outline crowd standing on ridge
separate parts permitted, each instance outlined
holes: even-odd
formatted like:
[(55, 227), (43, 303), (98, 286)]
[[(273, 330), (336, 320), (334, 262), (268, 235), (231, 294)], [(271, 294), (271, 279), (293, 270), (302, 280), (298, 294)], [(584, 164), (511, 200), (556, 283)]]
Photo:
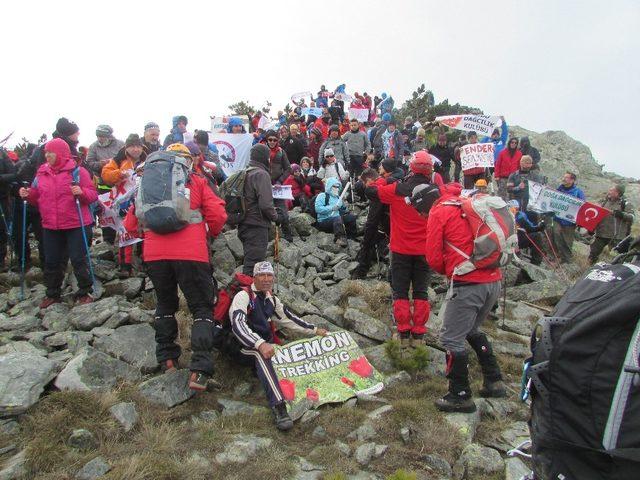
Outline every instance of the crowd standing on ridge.
[[(443, 411), (474, 412), (465, 345), (469, 344), (477, 355), (485, 381), (479, 395), (498, 398), (506, 394), (501, 372), (487, 337), (480, 329), (501, 293), (501, 269), (494, 266), (463, 270), (473, 252), (475, 235), (460, 211), (465, 198), (495, 194), (508, 201), (518, 227), (518, 243), (533, 264), (571, 263), (576, 224), (529, 210), (529, 182), (547, 183), (541, 171), (541, 153), (525, 138), (510, 136), (506, 120), (489, 136), (480, 140), (475, 132), (456, 132), (430, 119), (394, 118), (394, 99), (389, 95), (354, 94), (350, 104), (368, 112), (364, 122), (347, 115), (344, 84), (331, 93), (323, 85), (311, 101), (299, 99), (290, 115), (280, 112), (275, 122), (263, 129), (265, 113), (230, 118), (227, 133), (250, 133), (255, 138), (246, 170), (226, 176), (216, 147), (205, 130), (190, 131), (186, 115), (173, 116), (171, 129), (161, 144), (159, 123), (144, 124), (142, 134), (131, 133), (119, 141), (110, 125), (100, 124), (95, 131), (96, 140), (87, 148), (79, 147), (79, 126), (64, 117), (57, 121), (52, 140), (40, 145), (29, 145), (22, 157), (3, 149), (0, 164), (0, 264), (24, 272), (31, 267), (32, 251), (28, 236), (34, 236), (47, 290), (41, 309), (61, 301), (61, 285), (69, 260), (77, 280), (76, 302), (91, 303), (93, 278), (89, 252), (96, 229), (118, 252), (119, 277), (145, 273), (153, 284), (157, 300), (154, 323), (158, 362), (164, 371), (179, 369), (180, 349), (177, 343), (178, 288), (182, 291), (192, 316), (190, 388), (203, 391), (214, 370), (211, 350), (220, 347), (239, 362), (254, 365), (280, 430), (293, 427), (271, 361), (279, 327), (310, 335), (327, 335), (326, 331), (297, 318), (273, 292), (276, 270), (266, 259), (273, 224), (286, 242), (295, 240), (288, 213), (294, 207), (313, 216), (317, 229), (332, 234), (337, 245), (346, 249), (359, 239), (352, 279), (367, 278), (373, 263), (388, 262), (397, 335), (404, 349), (425, 345), (431, 307), (428, 292), (431, 271), (446, 275), (450, 284), (445, 300), (440, 341), (447, 351), (448, 393), (435, 404)], [(236, 228), (245, 255), (236, 296), (225, 306), (218, 302), (212, 274), (217, 258), (209, 243), (226, 228)], [(625, 185), (613, 185), (599, 204), (612, 212), (596, 228), (589, 258), (594, 264), (606, 246), (613, 247), (629, 235), (635, 210), (625, 197)], [(136, 181), (138, 192), (117, 208), (126, 231), (144, 241), (120, 247), (115, 229), (98, 225), (99, 193), (115, 198), (129, 191)], [(494, 167), (463, 170), (460, 158), (462, 145), (491, 142), (494, 146)], [(575, 172), (566, 171), (556, 190), (585, 200)], [(273, 199), (273, 186), (290, 185), (293, 200)], [(359, 233), (353, 206), (369, 207), (363, 231)], [(162, 194), (155, 189), (166, 178), (183, 178)], [(16, 261), (11, 267), (6, 260), (9, 241)], [(233, 210), (232, 199), (238, 200), (241, 210)]]

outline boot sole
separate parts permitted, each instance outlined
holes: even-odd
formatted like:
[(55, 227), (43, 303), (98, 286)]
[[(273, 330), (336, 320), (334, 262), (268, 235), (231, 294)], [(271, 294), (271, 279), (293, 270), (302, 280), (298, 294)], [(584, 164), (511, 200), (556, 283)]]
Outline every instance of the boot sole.
[(280, 424), (276, 424), (276, 428), (281, 431), (287, 431), (292, 429), (294, 425), (293, 422), (294, 421), (288, 421), (288, 422)]

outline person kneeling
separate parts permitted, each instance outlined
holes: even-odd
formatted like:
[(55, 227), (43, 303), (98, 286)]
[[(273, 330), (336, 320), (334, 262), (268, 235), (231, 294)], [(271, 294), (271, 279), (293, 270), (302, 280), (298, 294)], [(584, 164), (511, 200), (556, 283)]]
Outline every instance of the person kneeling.
[(267, 261), (256, 263), (254, 267), (254, 278), (251, 287), (236, 293), (229, 311), (232, 331), (238, 348), (233, 349), (241, 354), (240, 361), (254, 360), (257, 375), (263, 386), (269, 405), (273, 411), (276, 427), (280, 430), (290, 430), (293, 426), (293, 422), (288, 414), (283, 394), (271, 360), (274, 355), (275, 329), (283, 328), (309, 336), (317, 335), (325, 336), (327, 331), (306, 322), (294, 315), (272, 292), (275, 276), (272, 264)]
[(329, 178), (326, 183), (325, 192), (318, 194), (315, 201), (315, 208), (317, 215), (317, 225), (319, 230), (329, 233), (334, 233), (334, 241), (341, 246), (347, 246), (347, 241), (345, 237), (351, 238), (355, 238), (356, 232), (356, 218), (353, 214), (347, 213), (346, 207), (343, 201), (340, 197), (341, 189), (341, 184), (339, 180), (335, 178)]

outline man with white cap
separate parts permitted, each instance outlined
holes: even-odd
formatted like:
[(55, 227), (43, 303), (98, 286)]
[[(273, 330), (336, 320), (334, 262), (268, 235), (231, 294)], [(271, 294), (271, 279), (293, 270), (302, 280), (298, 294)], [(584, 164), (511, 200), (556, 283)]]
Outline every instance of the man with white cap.
[(271, 360), (275, 353), (274, 344), (278, 342), (275, 331), (281, 328), (309, 336), (317, 335), (325, 336), (327, 331), (306, 322), (295, 315), (272, 293), (275, 277), (274, 269), (269, 261), (255, 263), (253, 271), (253, 282), (250, 288), (244, 289), (237, 293), (229, 310), (230, 322), (237, 346), (232, 349), (240, 353), (239, 358), (241, 362), (254, 361), (256, 373), (262, 384), (270, 406), (273, 412), (276, 426), (279, 430), (290, 430), (294, 425), (287, 412), (285, 400)]

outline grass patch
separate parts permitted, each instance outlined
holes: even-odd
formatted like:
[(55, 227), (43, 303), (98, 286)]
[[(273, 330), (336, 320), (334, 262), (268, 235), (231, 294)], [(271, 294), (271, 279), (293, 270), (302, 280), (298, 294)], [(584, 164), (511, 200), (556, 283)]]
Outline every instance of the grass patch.
[(408, 471), (402, 469), (398, 469), (392, 474), (386, 477), (386, 480), (417, 480), (417, 476), (416, 473)]
[(399, 341), (395, 340), (390, 340), (385, 343), (385, 352), (390, 359), (394, 367), (399, 370), (404, 370), (410, 373), (414, 373), (423, 370), (425, 370), (429, 363), (429, 352), (424, 346), (416, 347), (418, 348), (403, 349)]
[(318, 418), (320, 426), (324, 427), (330, 437), (338, 438), (342, 438), (360, 426), (366, 417), (366, 412), (360, 408), (347, 407), (342, 405), (337, 407), (323, 409), (321, 414)]
[(361, 297), (367, 304), (369, 311), (367, 313), (376, 318), (386, 322), (389, 320), (389, 315), (391, 304), (391, 290), (390, 285), (386, 282), (376, 282), (372, 285), (364, 285), (360, 282), (350, 281), (344, 288), (342, 296), (340, 300), (339, 305), (344, 308), (346, 307), (347, 298), (352, 297)]

